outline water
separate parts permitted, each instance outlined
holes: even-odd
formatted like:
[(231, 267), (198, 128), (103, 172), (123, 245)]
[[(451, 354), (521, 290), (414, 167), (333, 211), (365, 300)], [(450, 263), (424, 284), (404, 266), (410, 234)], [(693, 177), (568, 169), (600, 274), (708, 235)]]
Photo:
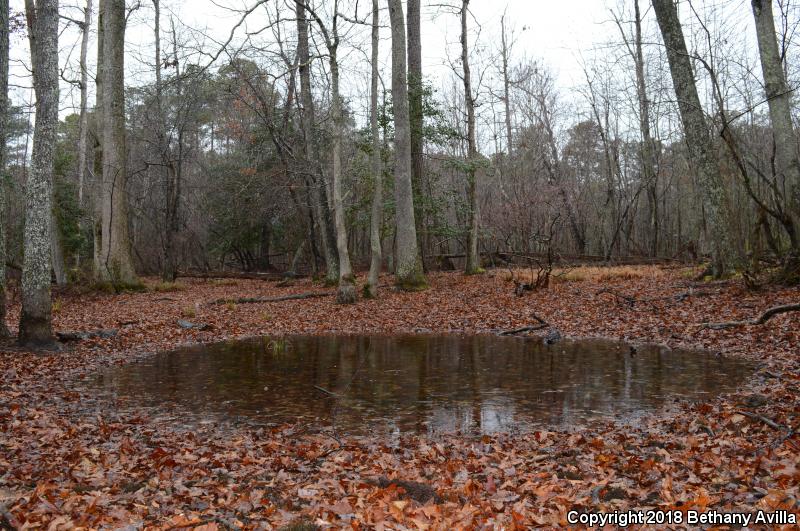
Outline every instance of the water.
[(554, 345), (544, 345), (541, 340), (494, 336), (418, 335), (414, 336), (293, 336), (273, 339), (267, 338), (191, 346), (105, 371), (88, 382), (91, 387), (114, 395), (122, 404), (150, 407), (162, 412), (179, 412), (181, 420), (216, 422), (239, 418), (255, 424), (298, 422), (326, 428), (334, 425), (339, 432), (355, 434), (414, 432), (433, 435), (457, 432), (473, 434), (531, 430), (538, 426), (574, 426), (598, 419), (614, 419), (625, 423), (678, 398), (701, 401), (735, 389), (754, 370), (748, 362), (701, 352), (668, 350), (653, 346), (639, 347), (634, 353), (626, 344), (604, 341), (562, 341)]

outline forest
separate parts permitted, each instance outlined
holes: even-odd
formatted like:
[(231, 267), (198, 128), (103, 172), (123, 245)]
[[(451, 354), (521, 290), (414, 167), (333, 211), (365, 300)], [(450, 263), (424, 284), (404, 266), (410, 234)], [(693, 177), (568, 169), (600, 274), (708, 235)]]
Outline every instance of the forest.
[(620, 511), (641, 528), (732, 522), (733, 513), (776, 528), (794, 528), (800, 511), (800, 146), (798, 139), (800, 68), (800, 6), (792, 0), (583, 0), (565, 3), (470, 0), (0, 0), (0, 529), (516, 529), (589, 526)]

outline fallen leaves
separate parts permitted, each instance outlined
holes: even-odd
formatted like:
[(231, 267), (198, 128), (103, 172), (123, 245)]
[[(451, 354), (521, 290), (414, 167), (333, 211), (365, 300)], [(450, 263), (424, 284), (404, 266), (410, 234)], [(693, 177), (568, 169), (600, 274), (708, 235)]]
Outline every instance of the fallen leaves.
[[(654, 283), (645, 274), (561, 283), (519, 299), (507, 282), (490, 276), (430, 275), (431, 290), (420, 293), (381, 292), (381, 299), (340, 307), (329, 297), (240, 305), (205, 305), (203, 300), (286, 297), (291, 292), (267, 282), (239, 280), (234, 285), (194, 280), (165, 299), (153, 293), (115, 295), (65, 295), (55, 326), (61, 330), (119, 330), (115, 337), (88, 337), (67, 353), (45, 356), (9, 349), (0, 356), (0, 527), (43, 527), (51, 529), (145, 526), (163, 529), (268, 529), (302, 521), (321, 527), (360, 529), (526, 528), (562, 526), (569, 509), (608, 510), (655, 507), (752, 511), (756, 509), (798, 511), (800, 441), (786, 430), (800, 424), (800, 321), (797, 314), (780, 315), (760, 326), (723, 330), (698, 330), (694, 323), (720, 319), (741, 320), (757, 309), (797, 300), (798, 289), (770, 289), (755, 294), (724, 283), (709, 296), (682, 298), (674, 296), (687, 291), (687, 281), (665, 269)], [(525, 435), (431, 438), (404, 435), (392, 441), (369, 437), (334, 437), (315, 426), (182, 426), (179, 418), (143, 408), (134, 409), (77, 391), (71, 382), (108, 364), (129, 362), (181, 343), (263, 334), (334, 332), (348, 333), (481, 331), (504, 330), (529, 325), (534, 312), (569, 336), (600, 336), (681, 346), (698, 346), (758, 360), (762, 366), (745, 388), (733, 395), (705, 403), (672, 405), (633, 428), (605, 421), (574, 433), (544, 429)], [(637, 307), (593, 295), (602, 287), (650, 303)], [(183, 328), (176, 324), (187, 307), (196, 310), (192, 322), (208, 323), (207, 329)], [(302, 293), (320, 289), (300, 280), (292, 289)], [(759, 417), (781, 426), (778, 431)], [(20, 309), (11, 305), (12, 320)]]

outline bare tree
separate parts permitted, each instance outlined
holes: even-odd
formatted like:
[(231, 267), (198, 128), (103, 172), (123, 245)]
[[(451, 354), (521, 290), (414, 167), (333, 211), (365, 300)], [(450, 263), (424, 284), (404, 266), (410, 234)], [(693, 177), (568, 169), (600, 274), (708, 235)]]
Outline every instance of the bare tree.
[(619, 18), (614, 14), (615, 21), (620, 31), (624, 43), (635, 66), (636, 91), (638, 106), (640, 131), (642, 139), (640, 151), (641, 176), (647, 188), (647, 197), (650, 209), (650, 229), (651, 233), (650, 250), (650, 255), (654, 257), (658, 255), (659, 243), (658, 181), (655, 147), (651, 132), (650, 100), (647, 93), (643, 47), (642, 22), (639, 0), (634, 0), (634, 34), (631, 43)]
[(461, 56), (463, 72), (464, 98), (467, 117), (467, 139), (468, 143), (467, 162), (467, 167), (469, 214), (468, 242), (467, 246), (465, 274), (478, 274), (481, 270), (478, 248), (479, 214), (479, 207), (477, 187), (477, 177), (479, 164), (476, 135), (475, 102), (472, 94), (471, 75), (469, 62), (468, 31), (467, 21), (469, 4), (469, 0), (462, 0), (461, 17)]
[(774, 171), (781, 185), (778, 190), (785, 190), (788, 215), (787, 214), (791, 248), (790, 254), (789, 267), (796, 276), (800, 267), (800, 247), (795, 231), (797, 227), (797, 218), (800, 213), (800, 163), (797, 142), (792, 123), (791, 92), (787, 83), (776, 38), (771, 0), (752, 0), (752, 8), (754, 16), (759, 50), (766, 95), (772, 127), (775, 155)]
[(131, 253), (128, 224), (124, 74), (124, 42), (126, 21), (125, 0), (100, 0), (103, 29), (102, 35), (103, 45), (102, 66), (98, 66), (102, 84), (102, 111), (103, 131), (102, 135), (103, 177), (101, 259), (100, 270), (95, 272), (100, 280), (110, 282), (116, 286), (135, 285), (139, 283), (134, 268)]
[(395, 159), (396, 243), (396, 258), (395, 273), (397, 286), (405, 290), (418, 290), (426, 287), (426, 280), (422, 270), (415, 224), (414, 203), (411, 175), (410, 127), (408, 100), (406, 62), (406, 45), (405, 24), (401, 0), (388, 0), (392, 38), (392, 92), (395, 126)]
[(308, 23), (306, 12), (306, 0), (295, 0), (298, 41), (298, 68), (300, 76), (301, 114), (302, 127), (305, 137), (305, 145), (306, 157), (312, 167), (309, 183), (311, 190), (313, 209), (319, 229), (327, 270), (326, 279), (329, 284), (337, 283), (339, 275), (338, 259), (334, 233), (330, 221), (330, 216), (326, 194), (325, 178), (323, 173), (318, 144), (315, 135), (315, 119), (314, 104), (311, 86)]
[(88, 128), (88, 120), (89, 116), (88, 109), (88, 75), (87, 58), (89, 38), (92, 16), (93, 0), (87, 0), (84, 10), (84, 19), (81, 28), (82, 33), (80, 53), (80, 109), (79, 128), (78, 161), (77, 171), (78, 175), (78, 190), (79, 204), (83, 207), (83, 201), (85, 178), (87, 170)]
[(509, 57), (511, 50), (510, 44), (507, 36), (505, 19), (506, 13), (501, 18), (501, 50), (502, 68), (503, 90), (504, 117), (506, 132), (506, 152), (509, 158), (513, 156), (513, 144), (512, 129), (510, 84)]
[(371, 56), (371, 75), (370, 118), (371, 146), (370, 163), (374, 184), (371, 209), (370, 230), (370, 238), (371, 260), (365, 293), (367, 297), (373, 298), (377, 297), (380, 270), (382, 261), (381, 250), (381, 229), (383, 213), (383, 183), (381, 153), (381, 145), (378, 118), (378, 93), (379, 71), (378, 59), (379, 55), (379, 0), (372, 0)]
[(25, 6), (30, 46), (34, 88), (36, 95), (36, 111), (32, 160), (26, 188), (26, 213), (24, 233), (24, 253), (22, 283), (22, 307), (19, 330), (19, 342), (24, 346), (47, 347), (53, 343), (51, 316), (51, 306), (50, 221), (56, 133), (58, 122), (58, 27), (59, 17), (57, 0), (25, 0)]
[[(177, 33), (172, 22), (173, 56), (172, 61), (164, 61), (162, 57), (160, 16), (160, 0), (153, 0), (154, 12), (155, 64), (156, 147), (159, 156), (158, 165), (162, 178), (164, 193), (164, 222), (161, 267), (161, 278), (166, 282), (172, 282), (176, 279), (178, 266), (175, 247), (179, 224), (178, 212), (179, 208), (183, 175), (184, 149), (184, 121), (175, 118), (176, 123), (172, 127), (168, 127), (163, 98), (164, 89), (162, 67), (167, 63), (175, 68), (174, 83), (178, 102), (182, 100), (183, 87), (178, 54)], [(169, 129), (177, 129), (176, 154), (173, 157), (172, 135)]]
[(697, 175), (703, 197), (703, 203), (710, 227), (710, 237), (713, 248), (713, 273), (716, 278), (722, 276), (727, 268), (731, 266), (736, 259), (736, 253), (730, 234), (731, 225), (729, 216), (717, 158), (699, 98), (694, 74), (674, 0), (651, 0), (666, 49), (674, 89), (676, 94), (690, 162)]
[(345, 221), (342, 182), (342, 146), (343, 124), (342, 105), (340, 92), (338, 52), (340, 41), (338, 30), (338, 0), (334, 0), (332, 23), (329, 30), (318, 15), (306, 3), (305, 7), (315, 20), (323, 37), (328, 53), (328, 60), (330, 72), (331, 98), (331, 110), (333, 126), (332, 168), (334, 220), (336, 243), (338, 258), (338, 285), (336, 301), (341, 304), (354, 303), (358, 297), (355, 288), (355, 281), (349, 257), (347, 231)]
[(97, 43), (97, 60), (95, 80), (95, 102), (93, 142), (94, 146), (93, 175), (93, 185), (91, 201), (92, 207), (93, 266), (94, 278), (99, 280), (103, 268), (102, 253), (103, 216), (102, 216), (105, 188), (103, 177), (103, 136), (104, 120), (103, 111), (104, 107), (103, 102), (104, 34), (104, 0), (98, 0)]
[[(408, 0), (407, 5), (407, 30), (408, 92), (409, 105), (411, 154), (412, 188), (415, 195), (419, 195), (422, 189), (423, 169), (423, 119), (423, 93), (421, 25), (421, 0)], [(420, 204), (415, 201), (415, 220), (418, 240), (423, 239), (423, 212)], [(424, 245), (424, 240), (420, 243)]]
[(10, 108), (8, 90), (10, 41), (9, 0), (0, 0), (0, 338), (8, 338), (10, 334), (6, 322), (6, 241), (5, 226), (6, 192), (5, 182), (6, 178), (7, 148), (8, 129)]

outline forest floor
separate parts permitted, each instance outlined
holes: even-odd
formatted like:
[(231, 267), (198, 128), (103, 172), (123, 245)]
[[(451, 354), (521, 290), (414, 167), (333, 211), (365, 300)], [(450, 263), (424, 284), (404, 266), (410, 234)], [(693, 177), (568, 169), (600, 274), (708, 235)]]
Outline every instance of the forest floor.
[[(407, 294), (384, 288), (379, 299), (338, 307), (332, 297), (250, 304), (209, 304), (218, 299), (277, 296), (329, 290), (304, 279), (285, 287), (258, 280), (183, 280), (178, 291), (118, 294), (64, 292), (55, 294), (55, 330), (63, 331), (119, 330), (114, 338), (96, 338), (72, 343), (64, 353), (38, 354), (0, 347), (0, 528), (151, 527), (164, 529), (273, 528), (303, 521), (323, 527), (394, 529), (517, 528), (565, 525), (568, 510), (604, 511), (654, 508), (736, 511), (777, 510), (800, 512), (800, 395), (800, 313), (781, 314), (761, 325), (712, 330), (701, 323), (753, 318), (773, 305), (800, 302), (800, 289), (774, 288), (748, 292), (738, 281), (693, 283), (690, 270), (649, 267), (574, 270), (548, 289), (516, 297), (504, 271), (469, 277), (456, 273), (431, 273), (428, 291)], [(534, 324), (533, 312), (567, 336), (614, 338), (679, 347), (698, 347), (755, 360), (759, 368), (739, 391), (701, 404), (680, 403), (669, 411), (655, 413), (633, 428), (608, 422), (577, 432), (553, 430), (528, 434), (434, 439), (406, 435), (398, 446), (378, 437), (346, 437), (340, 442), (322, 432), (303, 432), (295, 427), (219, 429), (205, 424), (189, 432), (137, 411), (100, 410), (72, 384), (79, 376), (185, 343), (265, 334), (306, 333), (488, 332)], [(179, 319), (211, 325), (208, 330), (184, 329), (175, 323)], [(12, 301), (9, 322), (17, 323), (19, 301)]]

